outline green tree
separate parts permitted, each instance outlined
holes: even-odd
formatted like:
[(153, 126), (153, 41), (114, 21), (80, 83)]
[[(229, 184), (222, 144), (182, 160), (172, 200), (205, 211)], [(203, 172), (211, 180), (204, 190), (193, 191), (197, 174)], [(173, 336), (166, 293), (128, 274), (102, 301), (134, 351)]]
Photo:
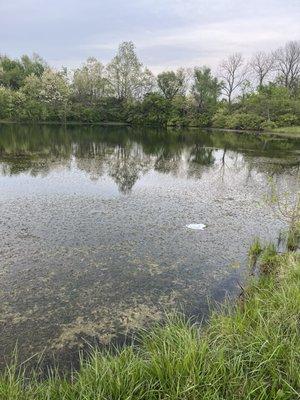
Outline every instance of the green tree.
[(49, 69), (46, 69), (40, 78), (34, 75), (31, 75), (25, 79), (24, 85), (21, 92), (27, 97), (29, 103), (26, 107), (27, 111), (27, 116), (36, 119), (50, 119), (52, 120), (57, 118), (66, 121), (68, 102), (69, 102), (70, 90), (67, 80), (66, 75), (60, 72), (55, 72)]
[(151, 72), (146, 68), (143, 65), (139, 60), (135, 51), (135, 45), (131, 42), (124, 42), (120, 44), (117, 54), (110, 63), (107, 68), (109, 84), (110, 84), (113, 95), (121, 100), (128, 100), (141, 99), (152, 90), (154, 78)]
[(11, 88), (15, 90), (20, 88), (24, 83), (25, 78), (33, 73), (36, 76), (41, 76), (46, 68), (47, 66), (45, 62), (41, 57), (36, 54), (34, 54), (31, 59), (28, 55), (23, 55), (20, 60), (13, 60), (6, 56), (0, 56), (0, 85)]
[(3, 86), (0, 86), (0, 119), (4, 120), (9, 119), (7, 120), (11, 119), (12, 115), (12, 97), (13, 95), (11, 89), (9, 89)]
[(139, 124), (145, 124), (162, 126), (167, 125), (170, 114), (171, 106), (170, 102), (165, 99), (161, 94), (157, 93), (148, 93), (144, 98), (142, 102), (129, 105), (129, 109), (127, 109), (127, 121)]
[(109, 82), (106, 75), (105, 66), (99, 61), (96, 58), (90, 57), (82, 67), (75, 70), (74, 74), (72, 87), (73, 91), (73, 96), (75, 100), (87, 105), (93, 104), (105, 97), (111, 94), (109, 88)]
[(173, 71), (167, 71), (160, 73), (157, 77), (157, 82), (158, 86), (164, 97), (168, 100), (173, 100), (174, 97), (179, 94), (184, 95), (186, 88), (186, 75), (183, 69), (180, 69), (175, 72)]
[(194, 73), (194, 81), (192, 89), (192, 92), (197, 104), (198, 110), (201, 112), (210, 113), (214, 112), (217, 105), (218, 98), (221, 93), (221, 84), (216, 77), (213, 76), (210, 68), (206, 67), (200, 68), (195, 68)]
[(1, 56), (0, 61), (0, 85), (13, 89), (17, 89), (21, 86), (24, 79), (24, 70), (22, 65), (19, 60), (13, 60), (6, 56)]
[(274, 83), (270, 83), (269, 85), (264, 86), (257, 92), (249, 94), (243, 102), (242, 111), (248, 113), (253, 113), (263, 117), (267, 121), (271, 121), (280, 125), (284, 125), (284, 121), (286, 118), (286, 125), (290, 125), (287, 119), (295, 119), (295, 124), (297, 121), (297, 115), (300, 116), (300, 99), (295, 99), (290, 93), (289, 89), (283, 86), (279, 86)]
[(44, 71), (49, 67), (45, 61), (42, 57), (35, 53), (34, 53), (32, 57), (30, 57), (27, 55), (23, 55), (21, 58), (21, 63), (23, 67), (25, 77), (30, 75), (32, 74), (36, 76), (41, 77)]

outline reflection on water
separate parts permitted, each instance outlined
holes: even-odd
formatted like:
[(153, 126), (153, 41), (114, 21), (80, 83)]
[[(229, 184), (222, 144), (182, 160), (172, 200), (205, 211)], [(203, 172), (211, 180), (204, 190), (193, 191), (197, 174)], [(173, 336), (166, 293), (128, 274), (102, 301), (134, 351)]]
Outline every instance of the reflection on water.
[[(265, 138), (229, 133), (212, 133), (180, 130), (166, 131), (120, 127), (76, 127), (0, 125), (0, 253), (1, 257), (0, 276), (0, 354), (2, 363), (5, 355), (10, 354), (17, 340), (21, 358), (27, 357), (46, 348), (46, 352), (54, 352), (64, 360), (87, 340), (106, 344), (121, 335), (128, 334), (162, 317), (164, 310), (182, 309), (188, 314), (206, 315), (208, 298), (222, 299), (226, 290), (233, 295), (236, 290), (236, 283), (245, 269), (247, 249), (255, 235), (267, 240), (275, 239), (282, 225), (264, 205), (262, 200), (270, 175), (284, 188), (294, 189), (299, 168), (299, 141)], [(204, 230), (187, 229), (188, 224), (206, 225)]]

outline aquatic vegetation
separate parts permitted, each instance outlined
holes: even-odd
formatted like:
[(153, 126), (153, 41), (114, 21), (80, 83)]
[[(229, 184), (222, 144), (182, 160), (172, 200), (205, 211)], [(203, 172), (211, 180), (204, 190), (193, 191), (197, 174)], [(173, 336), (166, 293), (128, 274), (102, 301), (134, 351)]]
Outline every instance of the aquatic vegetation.
[(265, 246), (261, 255), (260, 260), (260, 266), (259, 264), (260, 272), (261, 274), (266, 275), (275, 272), (275, 271), (277, 264), (277, 253), (275, 245), (273, 243), (269, 243), (269, 244)]
[(294, 251), (298, 249), (300, 246), (300, 221), (297, 221), (297, 222), (292, 225), (294, 226), (291, 226), (287, 233), (287, 247), (290, 251)]
[(250, 269), (252, 272), (253, 273), (258, 259), (261, 254), (263, 250), (263, 248), (259, 238), (255, 238), (252, 244), (249, 249), (248, 255), (249, 259), (249, 265)]
[[(43, 169), (25, 166), (24, 171), (31, 170), (37, 175), (44, 173), (45, 154), (59, 166), (57, 148), (62, 148), (61, 158), (68, 161), (72, 147), (76, 149), (75, 158), (81, 168), (92, 176), (107, 163), (123, 190), (132, 187), (132, 179), (147, 168), (176, 176), (183, 159), (182, 154), (189, 154), (188, 176), (196, 178), (188, 182), (192, 190), (187, 190), (186, 182), (161, 181), (165, 189), (154, 192), (140, 191), (138, 195), (92, 200), (84, 196), (69, 197), (68, 208), (64, 197), (56, 202), (50, 199), (41, 208), (44, 214), (35, 214), (36, 204), (32, 199), (20, 197), (28, 226), (16, 231), (6, 230), (9, 242), (23, 247), (9, 247), (17, 262), (27, 267), (16, 273), (11, 262), (2, 274), (16, 278), (6, 280), (1, 293), (1, 317), (5, 331), (0, 346), (9, 355), (17, 337), (22, 338), (22, 360), (45, 347), (69, 354), (84, 341), (105, 345), (120, 332), (129, 337), (131, 333), (148, 328), (139, 335), (138, 344), (109, 351), (90, 348), (91, 357), (81, 359), (81, 367), (66, 377), (56, 370), (49, 370), (49, 375), (41, 381), (39, 371), (30, 373), (23, 370), (30, 365), (15, 362), (0, 373), (0, 399), (42, 400), (103, 399), (294, 399), (299, 391), (299, 258), (298, 254), (278, 255), (275, 247), (255, 240), (249, 252), (251, 263), (257, 271), (244, 289), (242, 301), (233, 306), (224, 306), (220, 313), (213, 313), (210, 324), (203, 326), (172, 316), (164, 325), (160, 324), (164, 308), (171, 310), (179, 306), (203, 306), (206, 293), (225, 278), (239, 275), (225, 268), (227, 260), (234, 260), (232, 267), (243, 269), (240, 254), (245, 252), (244, 245), (258, 226), (265, 242), (283, 225), (275, 219), (268, 219), (264, 209), (258, 217), (253, 201), (265, 188), (266, 169), (257, 158), (258, 151), (253, 139), (235, 139), (231, 133), (224, 140), (221, 134), (195, 136), (193, 140), (187, 135), (174, 146), (171, 134), (163, 143), (152, 141), (153, 130), (143, 139), (135, 133), (138, 142), (132, 142), (122, 132), (110, 136), (105, 131), (105, 141), (101, 141), (96, 130), (92, 136), (77, 135), (78, 145), (73, 147), (70, 134), (63, 134), (57, 144), (47, 129), (40, 138), (40, 127), (35, 134), (26, 134), (19, 145), (13, 134), (4, 147), (13, 155), (18, 153), (18, 148), (31, 152)], [(249, 161), (253, 160), (254, 170), (263, 173), (264, 180), (242, 186)], [(189, 240), (196, 234), (185, 229), (185, 220), (206, 222), (210, 228), (196, 235), (198, 240)], [(22, 220), (9, 203), (3, 203), (3, 215), (11, 217), (17, 227)], [(281, 151), (269, 143), (268, 168)], [(21, 157), (15, 156), (9, 174), (18, 174), (22, 170), (18, 166)], [(251, 226), (239, 231), (241, 224), (251, 216)], [(214, 149), (214, 164), (210, 163), (211, 147), (224, 148), (223, 152)], [(128, 173), (128, 184), (124, 184), (124, 164)], [(242, 164), (235, 166), (232, 160), (233, 153)], [(43, 246), (35, 244), (39, 238), (47, 239)], [(239, 232), (239, 241), (231, 242), (235, 233)], [(73, 238), (74, 228), (80, 220), (80, 227)], [(281, 159), (278, 168), (287, 168)], [(227, 179), (219, 178), (226, 169)], [(45, 222), (53, 220), (52, 230)], [(8, 135), (0, 135), (3, 144)], [(88, 155), (92, 148), (93, 156), (90, 161)], [(132, 156), (136, 160), (137, 170), (132, 162)], [(282, 181), (291, 175), (282, 174)], [(284, 142), (284, 149), (292, 149)], [(242, 153), (236, 149), (245, 147)], [(203, 152), (204, 143), (208, 150)]]
[(226, 399), (230, 400), (251, 399), (269, 400), (274, 399), (290, 400), (299, 398), (300, 390), (300, 329), (298, 321), (300, 306), (300, 256), (296, 253), (290, 253), (275, 255), (273, 247), (269, 244), (261, 255), (265, 264), (272, 262), (276, 267), (277, 274), (269, 274), (258, 277), (252, 277), (248, 284), (242, 308), (238, 302), (235, 306), (226, 305), (218, 312), (214, 312), (208, 325), (203, 327), (179, 316), (171, 316), (164, 325), (159, 324), (150, 331), (145, 331), (140, 334), (138, 346), (133, 345), (110, 352), (105, 352), (95, 349), (87, 359), (81, 359), (80, 369), (69, 378), (62, 376), (56, 371), (50, 371), (47, 380), (38, 380), (36, 374), (25, 377), (24, 368), (19, 368), (16, 363), (6, 369), (0, 376), (0, 398), (7, 400), (21, 400), (129, 399)]

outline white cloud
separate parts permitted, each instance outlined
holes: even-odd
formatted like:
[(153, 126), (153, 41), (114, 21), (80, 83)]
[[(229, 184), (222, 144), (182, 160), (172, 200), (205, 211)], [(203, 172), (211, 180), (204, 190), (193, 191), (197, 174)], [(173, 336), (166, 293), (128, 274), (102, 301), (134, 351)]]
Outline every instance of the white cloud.
[[(300, 25), (298, 19), (294, 16), (286, 15), (279, 18), (273, 16), (248, 19), (240, 18), (219, 22), (201, 23), (174, 29), (149, 31), (144, 32), (134, 39), (138, 52), (143, 55), (143, 60), (155, 73), (167, 68), (176, 68), (182, 66), (188, 67), (205, 64), (216, 68), (221, 59), (233, 52), (241, 52), (247, 57), (259, 50), (269, 51), (281, 46), (287, 41), (300, 39)], [(108, 50), (112, 52), (117, 49), (118, 41), (114, 41), (100, 44), (100, 40), (93, 38), (89, 43), (82, 46), (86, 51), (99, 51)], [(169, 52), (175, 55), (166, 60), (163, 54)], [(182, 57), (182, 49), (185, 56)], [(178, 53), (176, 56), (176, 48)]]
[(98, 57), (104, 62), (108, 62), (114, 54), (120, 42), (131, 39), (136, 45), (138, 53), (145, 64), (156, 73), (164, 69), (207, 64), (216, 68), (220, 60), (232, 52), (242, 52), (246, 57), (258, 50), (271, 50), (290, 40), (300, 39), (300, 13), (299, 0), (213, 0), (132, 0), (128, 2), (121, 0), (54, 0), (50, 2), (45, 0), (12, 0), (0, 3), (0, 36), (2, 40), (0, 51), (16, 57), (24, 53), (38, 52), (56, 66), (64, 65), (74, 67), (81, 63), (90, 55)]

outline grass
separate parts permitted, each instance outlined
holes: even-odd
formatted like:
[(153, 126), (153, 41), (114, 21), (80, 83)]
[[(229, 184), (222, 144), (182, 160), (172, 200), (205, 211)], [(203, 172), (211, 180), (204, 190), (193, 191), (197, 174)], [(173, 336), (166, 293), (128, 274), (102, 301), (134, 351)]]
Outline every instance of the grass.
[(276, 133), (285, 136), (297, 138), (300, 138), (300, 126), (287, 126), (289, 127), (285, 127), (275, 128), (271, 130), (272, 133)]
[(259, 239), (257, 238), (256, 237), (249, 249), (248, 255), (250, 272), (253, 273), (257, 263), (258, 259), (263, 251), (263, 248), (261, 243)]
[(290, 226), (290, 227), (287, 233), (287, 248), (292, 251), (294, 251), (298, 248), (300, 248), (300, 221), (299, 221)]
[(80, 370), (73, 373), (71, 378), (65, 378), (55, 371), (51, 371), (47, 379), (39, 381), (33, 373), (30, 378), (25, 377), (24, 370), (14, 365), (7, 368), (0, 377), (0, 400), (118, 400), (145, 399), (194, 400), (295, 400), (300, 398), (300, 253), (275, 254), (270, 245), (262, 254), (262, 264), (272, 262), (272, 272), (267, 267), (260, 276), (250, 278), (242, 297), (234, 306), (226, 305), (220, 310), (212, 314), (210, 322), (204, 328), (178, 317), (172, 317), (162, 326), (156, 326), (152, 331), (141, 333), (139, 345), (122, 348), (113, 353), (94, 350), (89, 359), (82, 360)]

